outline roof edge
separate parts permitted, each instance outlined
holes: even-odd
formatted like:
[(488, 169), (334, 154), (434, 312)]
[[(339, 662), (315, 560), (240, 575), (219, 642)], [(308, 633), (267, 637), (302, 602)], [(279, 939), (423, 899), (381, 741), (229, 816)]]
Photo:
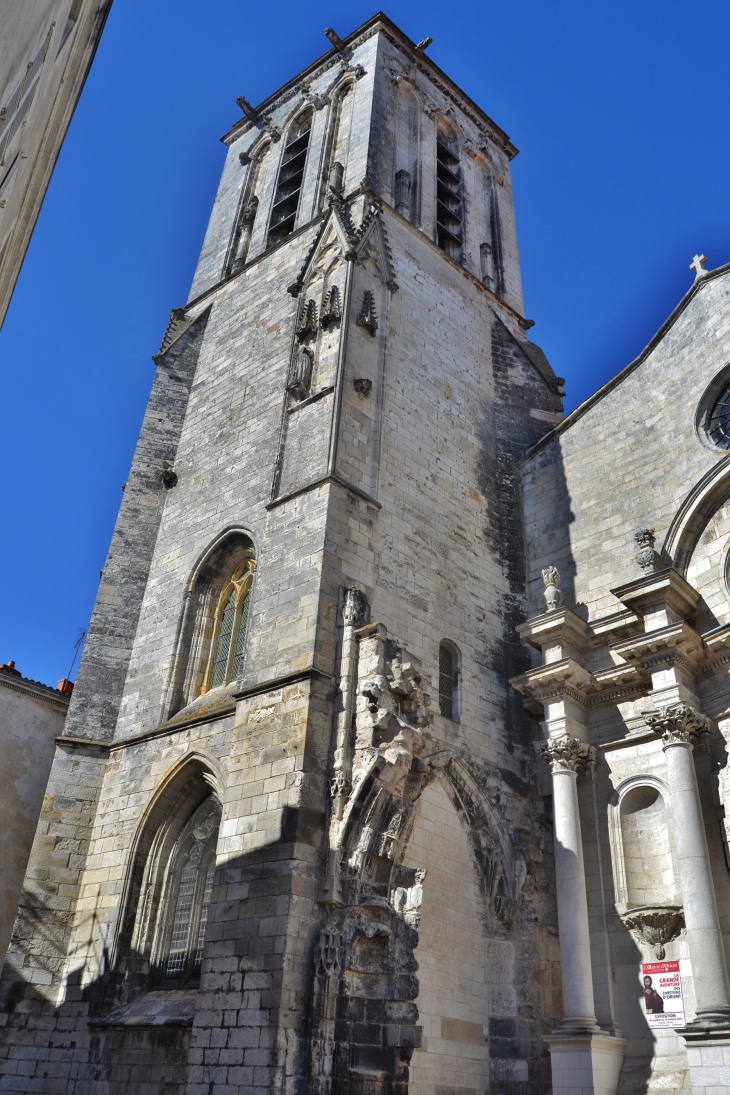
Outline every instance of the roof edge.
[(694, 297), (705, 284), (722, 276), (730, 271), (730, 261), (712, 271), (707, 272), (693, 283), (655, 334), (638, 356), (615, 375), (569, 414), (565, 419), (546, 434), (527, 452), (517, 466), (522, 467), (535, 455), (581, 418), (596, 404), (616, 387), (642, 363), (661, 341)]
[[(501, 141), (504, 149), (511, 160), (518, 154), (518, 150), (504, 130), (465, 92), (437, 65), (424, 52), (416, 53), (415, 44), (383, 11), (379, 11), (342, 39), (342, 43), (346, 46), (351, 45), (359, 36), (376, 30), (379, 23), (399, 40), (401, 45), (405, 46), (411, 58), (424, 64), (425, 69), (434, 73), (461, 97), (468, 106), (473, 109)], [(293, 88), (304, 78), (309, 75), (325, 61), (336, 59), (338, 52), (334, 47), (320, 56), (290, 80), (275, 91), (254, 108), (254, 112), (258, 115), (274, 104), (277, 98)], [(243, 116), (220, 139), (224, 144), (229, 144), (240, 135), (244, 125), (256, 123), (248, 116)]]

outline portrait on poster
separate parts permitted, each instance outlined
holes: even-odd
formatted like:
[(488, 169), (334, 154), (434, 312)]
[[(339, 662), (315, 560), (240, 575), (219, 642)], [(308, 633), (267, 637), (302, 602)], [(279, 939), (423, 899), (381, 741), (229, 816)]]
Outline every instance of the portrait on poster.
[(679, 961), (665, 961), (641, 964), (641, 979), (643, 994), (643, 1007), (649, 1027), (675, 1027), (684, 1025), (684, 1010)]

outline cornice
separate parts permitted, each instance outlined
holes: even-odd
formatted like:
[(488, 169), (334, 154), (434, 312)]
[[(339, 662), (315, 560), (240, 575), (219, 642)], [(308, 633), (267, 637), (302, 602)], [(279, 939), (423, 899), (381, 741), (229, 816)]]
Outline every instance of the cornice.
[(610, 645), (610, 651), (627, 661), (639, 662), (643, 668), (648, 669), (668, 661), (677, 662), (692, 673), (696, 672), (699, 662), (704, 659), (704, 647), (702, 639), (698, 633), (683, 621), (660, 629), (639, 634)]
[(328, 674), (314, 667), (309, 668), (289, 674), (279, 675), (261, 682), (248, 685), (243, 687), (235, 693), (235, 698), (239, 700), (248, 698), (280, 688), (313, 679), (317, 679), (332, 684), (334, 679)]
[(69, 706), (70, 696), (41, 683), (29, 680), (21, 676), (17, 677), (9, 673), (2, 671), (0, 675), (0, 688), (15, 692), (43, 703), (65, 714)]
[[(405, 35), (384, 13), (380, 11), (342, 40), (344, 46), (349, 50), (354, 50), (379, 32), (420, 71), (484, 133), (492, 139), (511, 160), (519, 153), (507, 134), (460, 88), (428, 57), (416, 51), (414, 42)], [(248, 130), (257, 126), (257, 121), (291, 100), (299, 91), (301, 83), (316, 74), (321, 75), (344, 61), (342, 54), (334, 48), (321, 56), (254, 108), (253, 116), (246, 116), (233, 125), (220, 139), (225, 145), (230, 145)]]

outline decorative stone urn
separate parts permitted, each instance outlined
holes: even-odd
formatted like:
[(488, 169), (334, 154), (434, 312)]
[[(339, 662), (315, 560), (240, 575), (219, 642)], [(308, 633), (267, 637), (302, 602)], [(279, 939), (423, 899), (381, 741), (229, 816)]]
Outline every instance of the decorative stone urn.
[(638, 942), (653, 946), (656, 959), (660, 961), (665, 958), (665, 946), (679, 936), (684, 926), (683, 908), (679, 906), (645, 906), (628, 910), (621, 918), (626, 927), (630, 930)]

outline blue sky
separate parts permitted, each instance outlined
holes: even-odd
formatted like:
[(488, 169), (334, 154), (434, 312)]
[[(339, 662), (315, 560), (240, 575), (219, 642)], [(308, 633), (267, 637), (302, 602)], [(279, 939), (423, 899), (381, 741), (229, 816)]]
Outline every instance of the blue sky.
[[(150, 356), (158, 348), (170, 308), (185, 301), (225, 153), (217, 138), (241, 115), (234, 102), (241, 93), (256, 104), (330, 47), (322, 32), (330, 24), (343, 36), (374, 13), (372, 4), (282, 0), (256, 5), (228, 0), (115, 0), (104, 37), (55, 171), (0, 340), (0, 508), (5, 520), (0, 543), (0, 662), (13, 657), (24, 675), (53, 684), (68, 671), (75, 640), (88, 620), (154, 371)], [(443, 5), (443, 0), (394, 0), (385, 11), (414, 41), (433, 35), (429, 55), (507, 131), (520, 151), (513, 168), (526, 312), (537, 323), (531, 334), (566, 381), (569, 410), (637, 355), (692, 282), (688, 264), (697, 250), (709, 255), (708, 269), (730, 260), (728, 189), (730, 174), (729, 5), (713, 0), (703, 3), (510, 0)]]

